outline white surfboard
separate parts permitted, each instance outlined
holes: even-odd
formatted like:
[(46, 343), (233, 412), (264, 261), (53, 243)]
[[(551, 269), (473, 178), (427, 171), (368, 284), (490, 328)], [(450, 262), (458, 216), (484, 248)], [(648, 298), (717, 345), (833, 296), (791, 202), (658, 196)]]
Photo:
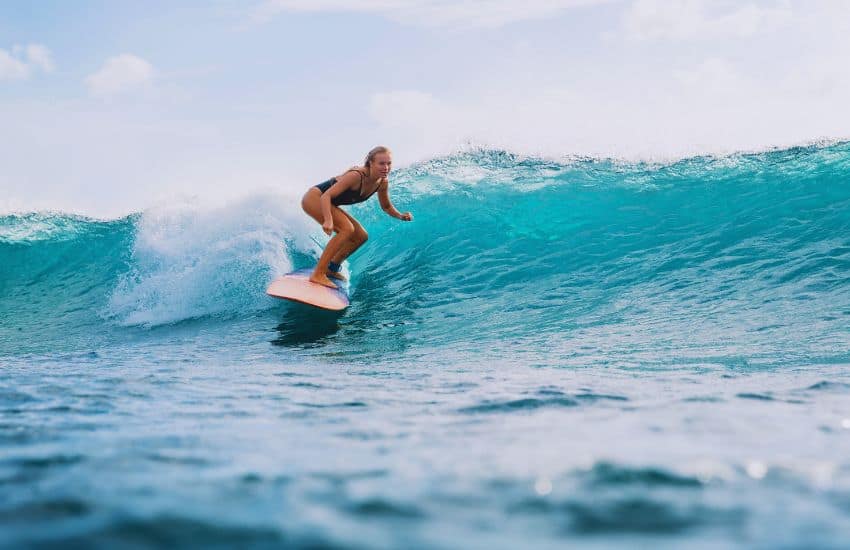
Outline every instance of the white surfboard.
[(343, 282), (334, 280), (335, 284), (341, 285), (336, 289), (334, 289), (308, 281), (313, 268), (306, 268), (286, 274), (272, 281), (265, 292), (269, 295), (278, 298), (302, 303), (323, 309), (340, 311), (349, 306), (349, 298)]

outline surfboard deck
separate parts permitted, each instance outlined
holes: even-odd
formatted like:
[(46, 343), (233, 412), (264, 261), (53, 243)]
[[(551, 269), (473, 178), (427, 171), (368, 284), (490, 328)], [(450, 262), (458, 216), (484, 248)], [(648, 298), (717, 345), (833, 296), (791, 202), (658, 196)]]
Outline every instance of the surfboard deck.
[(329, 288), (309, 281), (309, 277), (313, 270), (312, 268), (304, 268), (279, 277), (270, 283), (265, 292), (270, 296), (306, 304), (323, 309), (339, 311), (345, 309), (350, 304), (345, 283), (336, 281), (340, 286), (336, 289)]

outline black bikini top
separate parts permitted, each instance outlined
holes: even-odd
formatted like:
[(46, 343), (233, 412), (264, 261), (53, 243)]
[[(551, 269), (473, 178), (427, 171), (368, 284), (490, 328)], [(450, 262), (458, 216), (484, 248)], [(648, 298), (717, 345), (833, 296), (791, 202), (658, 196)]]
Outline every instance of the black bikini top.
[[(381, 186), (381, 183), (367, 196), (361, 196), (360, 191), (362, 190), (365, 177), (364, 173), (356, 169), (349, 169), (345, 173), (353, 171), (360, 175), (360, 185), (359, 189), (347, 189), (331, 200), (332, 204), (337, 206), (342, 205), (348, 205), (363, 202), (370, 198)], [(332, 186), (337, 182), (337, 178), (335, 177), (315, 186), (324, 194)]]

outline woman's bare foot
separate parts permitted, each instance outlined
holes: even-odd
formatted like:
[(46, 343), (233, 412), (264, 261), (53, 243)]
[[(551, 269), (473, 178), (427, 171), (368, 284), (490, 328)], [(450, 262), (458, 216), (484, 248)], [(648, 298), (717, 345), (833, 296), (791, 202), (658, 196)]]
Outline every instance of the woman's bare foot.
[(328, 270), (327, 272), (327, 276), (341, 281), (347, 281), (347, 277), (341, 273)]
[(310, 282), (311, 282), (335, 289), (338, 288), (337, 285), (332, 282), (327, 276), (321, 274), (317, 275), (315, 272), (309, 278)]

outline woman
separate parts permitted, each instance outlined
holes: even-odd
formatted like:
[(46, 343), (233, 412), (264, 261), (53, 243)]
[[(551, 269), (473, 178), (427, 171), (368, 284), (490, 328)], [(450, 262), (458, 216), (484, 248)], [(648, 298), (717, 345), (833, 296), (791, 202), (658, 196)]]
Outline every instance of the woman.
[(312, 282), (333, 288), (337, 287), (328, 277), (345, 280), (339, 270), (343, 261), (367, 241), (368, 235), (360, 223), (348, 213), (342, 210), (340, 206), (364, 202), (377, 192), (382, 209), (389, 215), (404, 221), (413, 221), (411, 212), (399, 213), (390, 201), (388, 190), (389, 183), (387, 178), (392, 166), (391, 152), (388, 148), (380, 146), (372, 149), (366, 157), (363, 167), (353, 167), (341, 175), (310, 188), (305, 194), (302, 200), (302, 209), (322, 225), (324, 232), (328, 235), (336, 232), (325, 248), (314, 271), (309, 278)]

